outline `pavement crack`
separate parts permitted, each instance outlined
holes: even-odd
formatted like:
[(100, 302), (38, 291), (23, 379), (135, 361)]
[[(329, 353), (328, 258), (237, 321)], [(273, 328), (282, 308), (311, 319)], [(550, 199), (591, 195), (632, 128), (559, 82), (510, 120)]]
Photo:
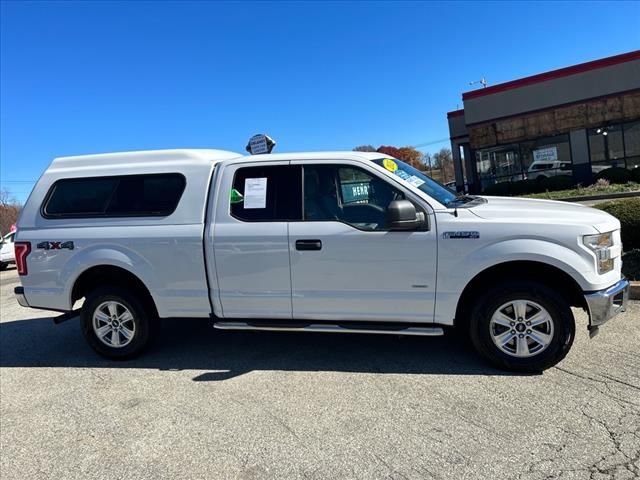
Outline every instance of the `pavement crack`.
[(394, 475), (398, 475), (407, 480), (407, 476), (397, 470), (392, 466), (383, 458), (377, 454), (373, 452), (373, 456), (381, 463), (391, 472), (390, 477), (390, 478), (394, 478)]
[[(301, 440), (295, 431), (281, 418), (262, 406), (257, 403), (253, 404), (262, 412), (267, 416), (272, 419), (275, 423), (288, 432), (297, 440), (299, 441)], [(249, 410), (247, 406), (242, 402), (234, 398), (230, 399), (235, 403), (241, 406), (246, 410)]]
[[(622, 398), (612, 393), (611, 388), (607, 380), (600, 379), (578, 373), (559, 366), (552, 367), (567, 374), (583, 380), (604, 386), (605, 390), (597, 389), (600, 393), (615, 401), (639, 408), (640, 404)], [(617, 379), (608, 377), (602, 373), (602, 377), (606, 377), (610, 380), (614, 381), (619, 384), (625, 385), (635, 389), (640, 389), (632, 384), (631, 385)]]
[(637, 390), (640, 391), (640, 387), (629, 383), (618, 379), (614, 377), (604, 374), (600, 374), (605, 378), (606, 378), (610, 380), (629, 387)]
[[(584, 408), (579, 407), (580, 413), (590, 421), (600, 426), (606, 433), (608, 438), (613, 445), (614, 451), (612, 454), (606, 453), (601, 455), (601, 458), (592, 464), (589, 468), (592, 479), (596, 473), (612, 476), (619, 467), (623, 468), (636, 476), (640, 475), (640, 468), (638, 465), (640, 458), (640, 448), (636, 450), (635, 456), (630, 456), (623, 450), (622, 445), (617, 433), (610, 428), (605, 421), (599, 419), (587, 413)], [(616, 461), (605, 468), (598, 466), (614, 457), (618, 454), (622, 455), (626, 461)]]
[(565, 368), (557, 366), (554, 367), (554, 368), (563, 372), (581, 379), (598, 383), (605, 384), (606, 386), (606, 382), (603, 380), (601, 380), (574, 372)]

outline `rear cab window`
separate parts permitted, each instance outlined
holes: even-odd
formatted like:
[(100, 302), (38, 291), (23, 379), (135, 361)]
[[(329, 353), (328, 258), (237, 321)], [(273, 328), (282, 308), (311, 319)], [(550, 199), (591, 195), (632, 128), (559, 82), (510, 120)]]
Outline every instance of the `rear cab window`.
[(175, 211), (184, 190), (186, 183), (184, 176), (178, 173), (151, 174), (105, 177), (76, 178), (59, 180), (53, 185), (45, 198), (41, 211), (42, 216), (49, 219), (106, 217), (155, 216), (167, 216)]

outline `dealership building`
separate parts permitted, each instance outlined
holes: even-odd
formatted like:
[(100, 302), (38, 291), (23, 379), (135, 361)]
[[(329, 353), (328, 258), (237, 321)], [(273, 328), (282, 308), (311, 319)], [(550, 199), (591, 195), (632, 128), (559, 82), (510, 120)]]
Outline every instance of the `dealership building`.
[(640, 50), (638, 50), (467, 92), (462, 95), (464, 109), (447, 113), (455, 169), (457, 190), (462, 191), (466, 183), (469, 193), (479, 193), (495, 183), (564, 175), (571, 175), (575, 183), (590, 184), (595, 174), (609, 167), (622, 167), (630, 169), (640, 165)]

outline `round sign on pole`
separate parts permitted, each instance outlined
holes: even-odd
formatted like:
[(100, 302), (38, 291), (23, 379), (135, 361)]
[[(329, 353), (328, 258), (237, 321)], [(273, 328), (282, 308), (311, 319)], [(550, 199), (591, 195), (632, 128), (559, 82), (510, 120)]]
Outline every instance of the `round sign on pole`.
[(264, 134), (256, 134), (250, 138), (249, 142), (246, 147), (246, 150), (253, 155), (264, 154), (272, 153), (271, 152), (276, 144), (276, 142), (268, 136)]

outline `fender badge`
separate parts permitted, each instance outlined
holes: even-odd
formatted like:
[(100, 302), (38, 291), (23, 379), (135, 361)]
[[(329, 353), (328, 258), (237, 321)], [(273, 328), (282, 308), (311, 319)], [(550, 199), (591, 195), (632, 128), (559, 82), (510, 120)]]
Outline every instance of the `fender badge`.
[(41, 242), (37, 244), (36, 248), (40, 249), (49, 250), (56, 250), (65, 249), (74, 250), (74, 241), (58, 242), (50, 242), (44, 241), (46, 242)]
[(478, 231), (451, 231), (449, 232), (443, 232), (443, 239), (479, 239), (480, 235)]

